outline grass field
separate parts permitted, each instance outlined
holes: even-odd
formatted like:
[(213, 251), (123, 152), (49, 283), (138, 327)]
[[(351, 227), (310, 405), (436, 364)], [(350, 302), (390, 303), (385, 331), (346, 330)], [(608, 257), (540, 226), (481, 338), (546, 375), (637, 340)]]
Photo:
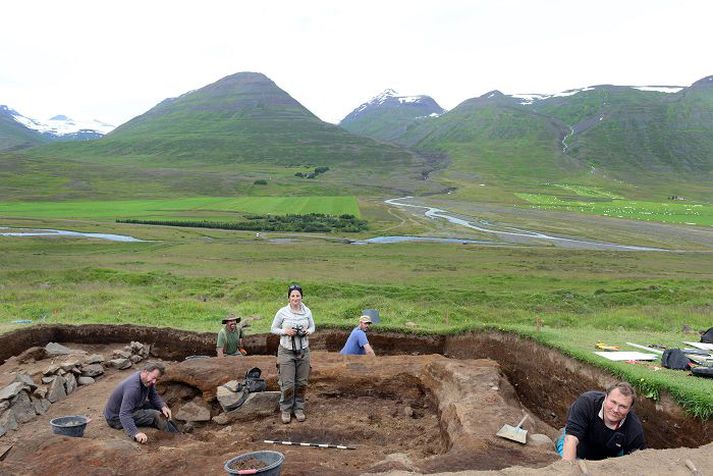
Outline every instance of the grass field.
[[(226, 312), (261, 316), (250, 332), (267, 332), (275, 311), (285, 303), (285, 285), (295, 280), (304, 286), (306, 304), (312, 308), (319, 327), (351, 328), (362, 308), (377, 308), (383, 317), (380, 329), (419, 333), (451, 333), (488, 328), (508, 330), (530, 337), (631, 380), (653, 398), (663, 391), (669, 392), (693, 414), (706, 418), (713, 417), (713, 381), (685, 377), (684, 373), (605, 361), (591, 353), (597, 340), (622, 345), (627, 341), (676, 345), (695, 338), (682, 332), (684, 325), (700, 331), (713, 324), (713, 255), (705, 252), (677, 253), (624, 253), (517, 247), (491, 248), (468, 245), (421, 243), (358, 246), (317, 236), (270, 234), (258, 241), (252, 233), (99, 223), (101, 231), (120, 231), (150, 241), (139, 243), (114, 243), (84, 239), (0, 238), (2, 257), (0, 272), (0, 329), (7, 330), (19, 327), (11, 321), (29, 319), (36, 323), (129, 323), (216, 332)], [(66, 228), (66, 222), (17, 220), (12, 225)], [(368, 218), (386, 227), (382, 209), (367, 203)], [(536, 334), (534, 324), (538, 317), (544, 321), (543, 331)]]
[[(693, 203), (682, 201), (671, 201), (663, 203), (617, 199), (605, 199), (598, 201), (586, 201), (562, 199), (554, 195), (517, 193), (516, 196), (528, 202), (535, 208), (569, 211), (613, 217), (667, 223), (708, 226), (713, 226), (713, 205), (701, 203)], [(596, 195), (590, 194), (585, 197), (595, 197)]]
[(208, 218), (225, 217), (235, 213), (257, 214), (262, 215), (270, 214), (275, 215), (319, 213), (333, 215), (349, 214), (359, 217), (360, 213), (356, 198), (352, 196), (341, 196), (259, 197), (254, 196), (237, 198), (219, 197), (200, 197), (163, 200), (80, 201), (54, 202), (0, 202), (0, 216), (17, 217), (42, 218), (87, 219), (101, 221), (122, 218), (201, 217)]

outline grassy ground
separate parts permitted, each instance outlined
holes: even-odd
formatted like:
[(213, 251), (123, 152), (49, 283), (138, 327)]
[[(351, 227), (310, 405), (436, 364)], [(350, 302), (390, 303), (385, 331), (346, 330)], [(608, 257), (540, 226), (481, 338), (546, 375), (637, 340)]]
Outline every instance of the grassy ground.
[(102, 200), (85, 201), (45, 202), (30, 201), (24, 202), (0, 202), (0, 215), (11, 217), (90, 219), (99, 221), (129, 218), (171, 218), (182, 217), (205, 218), (228, 217), (232, 214), (243, 213), (262, 215), (267, 214), (277, 215), (319, 213), (335, 215), (348, 214), (359, 216), (359, 210), (355, 196), (320, 196), (280, 197), (250, 196), (252, 197), (200, 197), (160, 200), (120, 200), (116, 201)]
[[(695, 336), (683, 333), (684, 325), (700, 331), (713, 323), (713, 255), (706, 253), (626, 253), (564, 250), (552, 248), (482, 247), (474, 245), (419, 243), (354, 246), (329, 236), (270, 234), (257, 241), (253, 233), (156, 227), (91, 222), (15, 219), (2, 222), (15, 225), (123, 233), (151, 241), (140, 243), (114, 243), (96, 240), (43, 238), (1, 238), (0, 291), (0, 330), (21, 327), (11, 321), (29, 319), (36, 323), (128, 323), (171, 327), (201, 331), (218, 331), (220, 318), (230, 311), (263, 317), (253, 325), (252, 332), (267, 332), (275, 311), (284, 304), (286, 283), (299, 281), (305, 289), (305, 302), (312, 308), (319, 327), (351, 327), (362, 308), (378, 308), (383, 318), (380, 328), (417, 333), (454, 333), (472, 329), (493, 328), (516, 331), (627, 378), (652, 397), (669, 390), (691, 413), (707, 418), (713, 416), (713, 382), (666, 370), (657, 371), (644, 366), (607, 362), (592, 354), (596, 341), (622, 345), (627, 341), (681, 346), (683, 340), (695, 340)], [(362, 201), (362, 212), (374, 226), (373, 233), (380, 234), (394, 226), (415, 231), (422, 225), (411, 216), (394, 214), (372, 202)], [(536, 334), (534, 324), (539, 317), (544, 323), (543, 331)]]

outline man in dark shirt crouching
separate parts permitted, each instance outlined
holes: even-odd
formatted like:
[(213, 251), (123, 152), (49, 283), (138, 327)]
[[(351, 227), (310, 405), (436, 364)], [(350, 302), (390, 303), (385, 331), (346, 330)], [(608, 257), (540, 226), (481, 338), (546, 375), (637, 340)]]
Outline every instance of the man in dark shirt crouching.
[(594, 391), (584, 392), (570, 407), (564, 434), (557, 442), (557, 449), (563, 460), (572, 461), (579, 459), (599, 460), (631, 453), (637, 450), (645, 448), (644, 432), (640, 420), (632, 409), (636, 396), (635, 390), (628, 382), (619, 382), (608, 388), (606, 393)]
[(172, 415), (171, 411), (155, 390), (155, 384), (165, 371), (164, 365), (156, 362), (148, 362), (140, 372), (135, 372), (119, 384), (111, 394), (104, 410), (104, 415), (110, 427), (117, 429), (124, 429), (128, 436), (140, 443), (145, 443), (148, 439), (146, 434), (139, 431), (137, 427), (155, 427), (168, 432), (177, 432), (176, 428), (170, 420)]

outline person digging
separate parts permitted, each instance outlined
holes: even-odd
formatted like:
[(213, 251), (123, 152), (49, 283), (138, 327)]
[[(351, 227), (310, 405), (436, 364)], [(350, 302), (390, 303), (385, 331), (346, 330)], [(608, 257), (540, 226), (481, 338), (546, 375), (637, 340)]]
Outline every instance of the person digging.
[(147, 435), (139, 431), (137, 427), (154, 427), (166, 432), (177, 433), (178, 429), (171, 420), (172, 412), (156, 391), (155, 384), (164, 373), (165, 369), (163, 365), (157, 362), (151, 362), (146, 364), (142, 370), (134, 373), (119, 384), (111, 394), (104, 410), (104, 416), (109, 426), (115, 429), (124, 429), (128, 436), (142, 444), (148, 441)]

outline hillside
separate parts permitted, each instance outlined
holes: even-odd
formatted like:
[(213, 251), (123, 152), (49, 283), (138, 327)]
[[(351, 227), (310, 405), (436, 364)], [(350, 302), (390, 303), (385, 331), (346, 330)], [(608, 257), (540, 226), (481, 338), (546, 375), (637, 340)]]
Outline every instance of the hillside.
[(702, 80), (676, 93), (668, 93), (638, 90), (630, 87), (597, 86), (565, 98), (553, 98), (533, 103), (532, 107), (539, 112), (559, 118), (571, 127), (573, 133), (566, 141), (568, 154), (582, 162), (622, 179), (636, 181), (643, 178), (670, 175), (684, 179), (694, 179), (713, 174), (713, 89), (711, 81)]
[[(82, 143), (51, 144), (8, 159), (17, 167), (31, 161), (45, 164), (40, 174), (26, 179), (32, 182), (25, 194), (41, 183), (42, 176), (58, 186), (45, 192), (56, 198), (85, 197), (142, 197), (165, 196), (299, 193), (336, 195), (346, 189), (359, 192), (416, 193), (436, 190), (439, 185), (423, 181), (424, 170), (432, 168), (423, 158), (398, 146), (378, 143), (371, 139), (354, 135), (337, 126), (323, 122), (263, 74), (246, 72), (235, 74), (176, 98), (165, 100), (150, 110), (119, 127), (100, 140)], [(16, 180), (11, 195), (18, 198), (24, 193)], [(316, 176), (314, 170), (328, 170)]]
[(509, 189), (537, 188), (544, 182), (567, 180), (589, 185), (604, 186), (638, 196), (686, 195), (712, 198), (706, 184), (713, 175), (713, 77), (707, 77), (688, 87), (643, 87), (600, 85), (551, 95), (505, 95), (495, 91), (465, 101), (452, 110), (437, 117), (426, 117), (407, 123), (394, 109), (382, 107), (370, 113), (379, 119), (364, 122), (369, 127), (353, 128), (355, 132), (392, 141), (422, 152), (446, 154), (452, 165), (439, 177), (452, 187), (469, 188), (480, 199), (496, 198), (492, 189), (485, 193), (475, 192), (473, 187), (485, 182)]
[(19, 114), (3, 104), (0, 108), (0, 151), (17, 150), (39, 145), (48, 142), (48, 138), (44, 137), (43, 135), (24, 126), (15, 120), (15, 116)]

